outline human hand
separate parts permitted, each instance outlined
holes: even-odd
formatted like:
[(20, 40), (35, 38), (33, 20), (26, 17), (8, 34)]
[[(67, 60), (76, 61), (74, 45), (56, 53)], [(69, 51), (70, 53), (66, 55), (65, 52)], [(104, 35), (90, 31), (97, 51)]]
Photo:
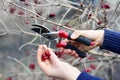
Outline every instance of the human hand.
[[(71, 38), (73, 39), (77, 39), (79, 36), (83, 36), (93, 41), (94, 43), (95, 41), (95, 44), (91, 46), (87, 46), (78, 42), (76, 42), (72, 40), (64, 40), (64, 41), (73, 45), (79, 49), (81, 51), (85, 52), (94, 48), (97, 46), (101, 46), (103, 42), (104, 32), (104, 30), (76, 30), (72, 33)], [(68, 49), (63, 49), (62, 47), (62, 51), (65, 53), (67, 53), (73, 56), (78, 57), (78, 53), (77, 55), (76, 52), (72, 50)]]
[[(76, 68), (70, 65), (69, 64), (59, 60), (58, 58), (53, 51), (49, 48), (48, 49), (46, 45), (40, 45), (37, 52), (37, 59), (38, 63), (41, 68), (47, 75), (51, 77), (55, 77), (60, 78), (66, 80), (76, 80), (80, 73), (80, 71)], [(43, 50), (45, 50), (49, 51), (50, 55), (51, 54), (50, 58), (44, 61), (41, 60), (41, 57), (43, 53)]]

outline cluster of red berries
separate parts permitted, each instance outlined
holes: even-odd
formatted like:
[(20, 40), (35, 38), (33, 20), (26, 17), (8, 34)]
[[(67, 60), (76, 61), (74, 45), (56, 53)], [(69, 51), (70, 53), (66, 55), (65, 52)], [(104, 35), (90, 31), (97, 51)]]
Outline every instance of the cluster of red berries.
[[(14, 12), (18, 10), (14, 7), (10, 7), (9, 10), (10, 13), (12, 14), (16, 13)], [(22, 10), (18, 11), (19, 16), (20, 15), (24, 15), (24, 11), (20, 11)]]
[[(91, 72), (91, 71), (96, 69), (96, 65), (92, 63), (91, 63), (88, 68), (87, 68), (83, 71), (90, 72)], [(86, 59), (91, 60), (95, 60), (97, 58), (94, 56), (90, 56)]]
[[(44, 52), (41, 57), (41, 60), (44, 61), (48, 59), (50, 59), (51, 54), (50, 53), (48, 50)], [(54, 51), (54, 52), (57, 56), (58, 57), (60, 58), (61, 57), (64, 55), (64, 52), (60, 51)]]
[(54, 51), (54, 52), (59, 58), (63, 56), (64, 54), (64, 52), (60, 51)]
[(51, 54), (50, 53), (48, 50), (44, 52), (41, 57), (41, 60), (44, 61), (48, 59), (50, 59)]

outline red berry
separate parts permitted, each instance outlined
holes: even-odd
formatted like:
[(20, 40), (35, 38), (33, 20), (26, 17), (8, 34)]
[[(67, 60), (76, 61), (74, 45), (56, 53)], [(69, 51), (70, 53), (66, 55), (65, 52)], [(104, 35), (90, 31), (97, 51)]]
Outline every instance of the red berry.
[(65, 52), (58, 51), (53, 52), (59, 57), (62, 57), (64, 53)]
[(29, 24), (29, 20), (28, 22), (26, 19), (25, 24)]
[(36, 69), (35, 68), (35, 64), (31, 63), (30, 65), (29, 63), (29, 68), (32, 70)]
[(90, 19), (92, 15), (92, 13), (88, 14), (88, 19)]
[(44, 57), (42, 56), (41, 60), (44, 61), (48, 59), (48, 57), (46, 56)]
[(95, 57), (91, 56), (90, 57), (89, 55), (88, 60), (95, 60)]
[(13, 80), (12, 77), (8, 77), (6, 80)]
[(11, 7), (9, 11), (11, 12), (9, 13), (13, 13), (17, 10), (16, 9), (15, 7)]
[(20, 15), (24, 15), (24, 12), (23, 11), (19, 11), (18, 14)]
[(83, 71), (90, 72), (91, 72), (91, 69), (89, 68), (87, 68)]
[(26, 55), (30, 55), (30, 52), (28, 51), (25, 52)]
[(38, 0), (34, 0), (34, 3), (37, 4), (38, 4)]
[(48, 55), (47, 57), (45, 53), (43, 53), (41, 57), (41, 60), (44, 61), (49, 58), (48, 57)]
[(51, 55), (49, 51), (47, 51), (49, 50), (45, 51), (45, 55), (49, 57), (51, 56), (49, 55)]
[(100, 8), (105, 9), (110, 9), (110, 6), (108, 4), (104, 4), (100, 6), (102, 7)]
[(65, 26), (70, 28), (71, 26), (67, 24), (65, 24)]
[(102, 23), (102, 21), (97, 22), (98, 25), (101, 25)]
[(40, 17), (38, 15), (42, 15), (42, 12), (38, 12), (36, 13), (39, 14), (35, 16)]
[(56, 16), (54, 13), (52, 13), (48, 15), (50, 16), (48, 17), (52, 18)]
[(57, 31), (57, 28), (56, 27), (52, 27), (53, 32), (54, 31)]
[(30, 6), (30, 4), (26, 2), (25, 3), (24, 2), (25, 6)]
[(94, 64), (90, 64), (90, 68), (95, 69), (96, 69), (96, 66)]

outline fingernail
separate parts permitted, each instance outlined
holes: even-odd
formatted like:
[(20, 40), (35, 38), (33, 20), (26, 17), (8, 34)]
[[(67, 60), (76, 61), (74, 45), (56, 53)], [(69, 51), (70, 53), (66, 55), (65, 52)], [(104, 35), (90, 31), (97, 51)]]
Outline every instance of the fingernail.
[(91, 42), (91, 46), (93, 46), (95, 43), (96, 42)]
[(77, 35), (73, 34), (71, 35), (71, 39), (75, 39), (76, 37), (75, 36)]

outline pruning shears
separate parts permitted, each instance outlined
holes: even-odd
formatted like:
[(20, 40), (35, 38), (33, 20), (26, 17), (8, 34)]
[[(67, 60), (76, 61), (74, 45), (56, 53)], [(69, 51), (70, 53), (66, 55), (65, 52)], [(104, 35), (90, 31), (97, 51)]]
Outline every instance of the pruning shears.
[[(82, 43), (83, 44), (89, 46), (95, 45), (94, 44), (94, 42), (93, 42), (89, 39), (82, 36), (80, 36), (76, 39), (72, 40), (74, 39), (71, 39), (71, 34), (73, 33), (69, 33), (63, 30), (57, 31), (52, 31), (49, 29), (47, 27), (35, 24), (31, 25), (33, 26), (37, 26), (36, 27), (31, 29), (31, 30), (40, 34), (44, 37), (50, 40), (54, 40), (59, 37), (60, 39), (63, 38), (67, 38), (67, 39)], [(79, 50), (74, 46), (68, 43), (67, 43), (60, 41), (56, 44), (57, 49), (58, 48), (63, 47), (67, 49), (75, 50), (76, 52), (79, 56), (79, 57), (83, 58), (86, 57), (86, 53)]]

